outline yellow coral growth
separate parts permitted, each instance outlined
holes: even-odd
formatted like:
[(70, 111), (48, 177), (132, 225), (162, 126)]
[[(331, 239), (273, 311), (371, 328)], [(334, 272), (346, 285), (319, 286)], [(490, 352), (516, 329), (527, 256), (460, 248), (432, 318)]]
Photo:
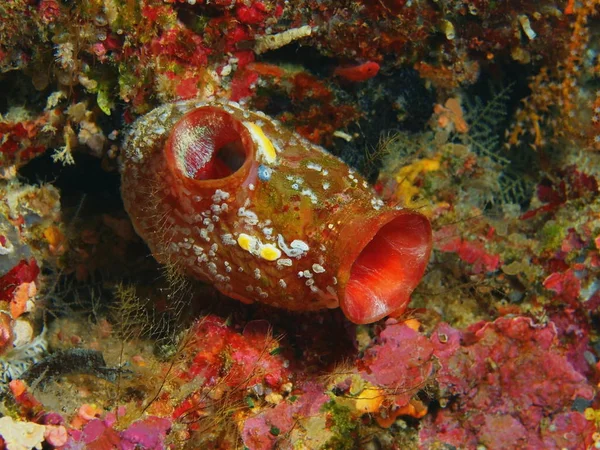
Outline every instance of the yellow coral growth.
[(385, 414), (381, 413), (375, 417), (379, 425), (384, 428), (389, 428), (395, 421), (398, 416), (410, 416), (418, 419), (424, 417), (428, 411), (427, 407), (419, 400), (411, 399), (408, 404), (401, 407), (385, 411)]
[(376, 387), (367, 387), (355, 398), (353, 399), (354, 403), (354, 409), (361, 414), (368, 413), (374, 413), (378, 411), (382, 404), (384, 399), (384, 392), (380, 389)]
[(440, 163), (439, 156), (435, 158), (418, 160), (407, 166), (401, 168), (396, 174), (395, 179), (397, 183), (396, 196), (400, 204), (405, 207), (415, 209), (421, 206), (420, 202), (415, 201), (420, 189), (415, 182), (420, 176), (428, 172), (432, 172), (440, 170)]

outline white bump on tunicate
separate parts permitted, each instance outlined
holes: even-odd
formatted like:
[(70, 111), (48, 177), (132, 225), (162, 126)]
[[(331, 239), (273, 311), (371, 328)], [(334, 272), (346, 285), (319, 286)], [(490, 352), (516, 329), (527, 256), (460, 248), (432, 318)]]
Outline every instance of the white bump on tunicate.
[(309, 197), (311, 201), (311, 203), (316, 204), (318, 200), (317, 197), (311, 189), (305, 188), (301, 191), (301, 195), (303, 195)]
[(211, 262), (209, 262), (207, 266), (208, 266), (209, 271), (212, 275), (216, 275), (217, 273), (217, 267), (215, 263)]
[(289, 257), (301, 257), (309, 248), (307, 244), (299, 240), (293, 240), (289, 247), (286, 243), (282, 235), (280, 233), (278, 236), (278, 244), (280, 249)]
[(212, 197), (212, 202), (217, 203), (227, 199), (230, 197), (230, 193), (220, 190), (222, 189), (217, 189)]
[(226, 233), (228, 234), (225, 234), (221, 235), (221, 241), (226, 245), (236, 245), (237, 243), (232, 234)]
[(325, 270), (322, 265), (317, 264), (313, 264), (312, 266), (313, 272), (317, 273), (321, 273), (325, 272)]
[(210, 237), (208, 236), (208, 232), (206, 228), (202, 228), (200, 231), (200, 235), (206, 242), (210, 241)]
[(290, 259), (286, 258), (282, 258), (278, 260), (277, 263), (278, 266), (289, 267), (293, 265), (293, 261)]
[(285, 289), (287, 286), (286, 282), (282, 279), (279, 279), (278, 283), (281, 288)]
[(238, 210), (238, 215), (239, 217), (243, 217), (245, 222), (249, 225), (254, 226), (254, 225), (258, 224), (259, 221), (257, 215), (253, 212), (249, 210), (248, 210), (244, 207), (240, 207)]
[(304, 252), (308, 252), (309, 248), (308, 244), (301, 240), (293, 240), (290, 245), (291, 248), (300, 250)]

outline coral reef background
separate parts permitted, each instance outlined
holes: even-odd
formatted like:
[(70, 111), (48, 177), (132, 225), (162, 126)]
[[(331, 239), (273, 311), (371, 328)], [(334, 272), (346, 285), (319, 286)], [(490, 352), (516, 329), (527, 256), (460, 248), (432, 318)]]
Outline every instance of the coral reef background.
[[(383, 0), (374, 1), (256, 0), (3, 0), (0, 8), (0, 449), (54, 448), (385, 449), (486, 448), (588, 449), (600, 447), (600, 404), (597, 394), (600, 377), (600, 196), (600, 112), (599, 1)], [(295, 314), (263, 305), (243, 305), (158, 263), (134, 231), (120, 197), (119, 160), (125, 136), (134, 120), (163, 103), (191, 99), (236, 101), (246, 109), (263, 111), (288, 129), (325, 148), (365, 176), (386, 204), (416, 209), (430, 218), (434, 232), (434, 250), (424, 279), (412, 295), (409, 311), (369, 325), (353, 325), (337, 310)]]

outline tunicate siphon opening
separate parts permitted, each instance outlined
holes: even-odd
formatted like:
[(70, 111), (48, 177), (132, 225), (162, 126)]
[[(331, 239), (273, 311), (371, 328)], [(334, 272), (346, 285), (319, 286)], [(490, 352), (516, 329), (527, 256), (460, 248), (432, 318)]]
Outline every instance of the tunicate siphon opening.
[(174, 126), (167, 143), (167, 151), (171, 153), (177, 168), (185, 177), (196, 180), (212, 180), (225, 178), (240, 170), (251, 155), (253, 147), (252, 140), (245, 126), (226, 111), (213, 107), (200, 107), (184, 115)]
[(382, 226), (361, 251), (352, 265), (350, 275), (341, 304), (346, 316), (355, 323), (370, 323), (380, 319), (393, 312), (402, 312), (408, 304), (411, 293), (421, 279), (428, 262), (431, 245), (431, 230), (428, 220), (422, 215), (415, 213), (403, 213)]

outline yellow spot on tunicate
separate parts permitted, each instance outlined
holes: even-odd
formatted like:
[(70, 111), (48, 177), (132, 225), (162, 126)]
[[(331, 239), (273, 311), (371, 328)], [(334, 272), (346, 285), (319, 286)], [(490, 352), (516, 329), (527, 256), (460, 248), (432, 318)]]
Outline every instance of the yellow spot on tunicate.
[(281, 257), (281, 251), (275, 246), (271, 244), (264, 244), (260, 249), (260, 257), (268, 261), (274, 261)]
[(239, 246), (243, 249), (247, 251), (250, 251), (256, 241), (256, 239), (255, 238), (244, 233), (241, 233), (238, 238), (237, 241)]
[(250, 122), (244, 122), (244, 123), (250, 132), (253, 140), (257, 146), (257, 153), (259, 157), (262, 156), (267, 163), (273, 163), (276, 159), (276, 151), (271, 141), (267, 137), (259, 126), (254, 123)]
[(434, 158), (432, 159), (424, 159), (418, 160), (407, 166), (401, 168), (397, 173), (395, 177), (397, 184), (396, 195), (402, 206), (415, 209), (422, 206), (419, 202), (413, 199), (419, 194), (419, 189), (415, 184), (415, 182), (420, 175), (428, 172), (432, 172), (440, 170), (440, 162), (438, 158)]

